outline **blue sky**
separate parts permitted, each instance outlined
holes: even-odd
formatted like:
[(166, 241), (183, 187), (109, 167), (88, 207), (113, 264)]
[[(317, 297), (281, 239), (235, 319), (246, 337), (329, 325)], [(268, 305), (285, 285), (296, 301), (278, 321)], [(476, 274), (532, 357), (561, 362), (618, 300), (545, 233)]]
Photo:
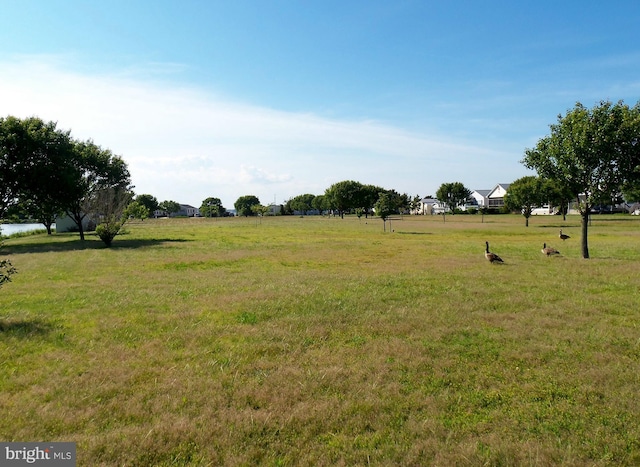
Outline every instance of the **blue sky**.
[(136, 192), (199, 206), (204, 197), (215, 196), (229, 209), (240, 195), (256, 194), (264, 205), (305, 193), (320, 194), (334, 182), (351, 179), (414, 195), (433, 195), (442, 182), (462, 181), (469, 189), (488, 189), (529, 174), (520, 162), (525, 150), (548, 133), (548, 125), (578, 101), (590, 107), (604, 99), (635, 104), (640, 98), (640, 1), (589, 2), (430, 1), (302, 1), (158, 1), (0, 0), (3, 22), (0, 35), (0, 115), (36, 116), (53, 121), (79, 139), (90, 139), (122, 156), (129, 166)]

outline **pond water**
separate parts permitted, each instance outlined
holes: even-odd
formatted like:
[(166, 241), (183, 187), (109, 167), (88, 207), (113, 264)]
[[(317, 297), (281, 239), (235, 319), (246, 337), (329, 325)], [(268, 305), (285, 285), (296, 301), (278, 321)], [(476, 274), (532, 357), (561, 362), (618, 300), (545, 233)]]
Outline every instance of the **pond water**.
[(46, 229), (46, 227), (42, 224), (32, 223), (30, 224), (0, 224), (0, 234), (3, 236), (9, 236), (16, 233), (27, 232), (35, 230)]

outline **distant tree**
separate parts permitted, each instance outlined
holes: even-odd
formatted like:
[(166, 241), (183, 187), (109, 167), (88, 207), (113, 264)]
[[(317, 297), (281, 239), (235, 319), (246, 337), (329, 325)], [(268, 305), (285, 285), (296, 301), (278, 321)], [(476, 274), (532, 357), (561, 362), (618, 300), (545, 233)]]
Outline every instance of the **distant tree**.
[(366, 219), (372, 211), (379, 198), (380, 194), (386, 191), (385, 189), (378, 186), (368, 184), (366, 185), (361, 185), (356, 192), (354, 199), (354, 204), (353, 208), (362, 208)]
[(123, 216), (124, 219), (139, 219), (143, 221), (150, 216), (150, 212), (148, 208), (144, 205), (137, 201), (131, 201), (124, 211)]
[[(467, 188), (460, 182), (453, 182), (451, 183), (443, 183), (436, 192), (436, 198), (447, 207), (453, 215), (456, 209), (459, 205), (463, 205), (471, 194), (471, 190)], [(444, 212), (443, 217), (444, 219)]]
[(362, 207), (362, 184), (358, 182), (349, 180), (336, 183), (330, 186), (325, 192), (325, 196), (331, 209), (337, 210), (340, 216), (344, 218), (344, 213), (356, 208), (357, 207)]
[(269, 212), (270, 208), (270, 206), (266, 206), (261, 204), (254, 204), (252, 205), (251, 206), (251, 210), (254, 214), (258, 216), (263, 217)]
[(325, 195), (316, 195), (312, 201), (312, 208), (318, 210), (321, 214), (325, 211), (329, 209), (327, 205), (327, 201)]
[(246, 195), (238, 198), (234, 204), (238, 216), (243, 216), (247, 217), (255, 214), (252, 210), (252, 206), (261, 204), (257, 196), (251, 195)]
[(535, 148), (526, 150), (522, 162), (526, 167), (536, 170), (539, 176), (553, 181), (564, 190), (570, 192), (578, 203), (581, 215), (581, 249), (583, 258), (589, 258), (588, 239), (588, 225), (592, 207), (602, 199), (611, 199), (619, 196), (626, 186), (637, 186), (640, 182), (640, 102), (632, 109), (621, 101), (615, 104), (607, 101), (603, 101), (589, 110), (579, 103), (564, 116), (559, 115), (557, 123), (550, 125), (550, 135), (539, 140)]
[(304, 215), (313, 208), (313, 201), (316, 195), (310, 194), (302, 194), (304, 195), (299, 195), (295, 197), (290, 200), (289, 204), (292, 210), (301, 212), (303, 216)]
[(417, 195), (411, 199), (410, 204), (410, 210), (415, 214), (417, 214), (421, 201), (422, 198), (418, 195)]
[(165, 200), (159, 204), (159, 210), (164, 211), (167, 215), (169, 218), (172, 214), (180, 212), (181, 207), (179, 203), (175, 201), (169, 200)]
[(380, 193), (377, 201), (374, 207), (376, 215), (382, 218), (383, 222), (383, 230), (386, 231), (386, 222), (391, 215), (397, 214), (403, 201), (402, 196), (392, 190), (384, 191)]
[(223, 217), (226, 211), (220, 199), (215, 197), (209, 197), (203, 200), (199, 209), (202, 216), (207, 217)]
[(408, 194), (404, 193), (404, 194), (399, 195), (399, 204), (398, 209), (400, 214), (406, 214), (411, 209), (412, 201)]
[(159, 207), (159, 203), (156, 197), (149, 194), (141, 194), (135, 197), (134, 201), (145, 207), (148, 211), (151, 216)]
[(504, 198), (505, 207), (511, 211), (521, 212), (525, 219), (525, 226), (529, 226), (529, 219), (534, 208), (541, 206), (548, 202), (548, 193), (545, 189), (543, 180), (535, 176), (526, 176), (517, 180), (510, 184), (509, 189)]

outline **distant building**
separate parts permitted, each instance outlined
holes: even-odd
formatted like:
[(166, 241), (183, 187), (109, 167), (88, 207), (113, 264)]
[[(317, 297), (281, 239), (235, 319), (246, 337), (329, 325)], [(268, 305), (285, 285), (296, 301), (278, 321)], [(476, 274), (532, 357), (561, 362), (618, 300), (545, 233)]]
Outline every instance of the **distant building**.
[(199, 209), (187, 204), (180, 204), (180, 210), (178, 213), (174, 213), (175, 216), (198, 217), (199, 217), (200, 213)]
[(420, 202), (415, 211), (416, 214), (424, 215), (441, 214), (445, 212), (449, 212), (449, 209), (442, 204), (439, 200), (432, 198), (423, 198)]
[(510, 185), (511, 184), (499, 183), (491, 190), (487, 196), (488, 202), (488, 207), (498, 209), (502, 208), (504, 205), (504, 198)]
[[(475, 204), (477, 208), (487, 207), (489, 203), (489, 199), (488, 197), (492, 190), (486, 189), (488, 190), (474, 190), (471, 194), (469, 198), (470, 204)], [(475, 202), (471, 201), (475, 199)]]

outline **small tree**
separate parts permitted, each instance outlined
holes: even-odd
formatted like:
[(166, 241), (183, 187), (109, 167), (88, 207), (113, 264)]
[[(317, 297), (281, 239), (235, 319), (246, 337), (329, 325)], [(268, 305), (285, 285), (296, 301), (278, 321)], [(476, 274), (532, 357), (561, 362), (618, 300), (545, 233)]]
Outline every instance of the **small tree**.
[[(2, 259), (0, 262), (0, 287), (7, 282), (10, 282), (11, 280), (10, 276), (17, 272), (8, 259)], [(0, 243), (0, 249), (2, 246), (1, 241)]]
[(96, 193), (95, 200), (95, 210), (100, 213), (99, 218), (99, 222), (96, 228), (96, 232), (100, 239), (104, 242), (107, 247), (110, 247), (114, 238), (118, 234), (128, 218), (126, 210), (129, 205), (132, 198), (131, 193), (125, 189), (109, 187), (103, 189)]
[(166, 200), (159, 204), (159, 209), (165, 212), (168, 218), (172, 215), (170, 214), (178, 213), (180, 210), (180, 205), (178, 202), (170, 200)]
[[(471, 190), (467, 188), (460, 182), (453, 182), (451, 183), (443, 183), (436, 192), (436, 198), (451, 210), (451, 214), (455, 213), (455, 209), (460, 205), (465, 203), (467, 199), (471, 194)], [(445, 217), (445, 213), (443, 213), (443, 218)]]
[(149, 194), (141, 194), (136, 196), (134, 201), (145, 207), (149, 211), (149, 215), (154, 214), (156, 210), (158, 210), (159, 206), (159, 202), (158, 202), (157, 198)]
[(132, 201), (125, 209), (123, 214), (123, 218), (128, 219), (139, 219), (142, 221), (149, 217), (150, 213), (149, 209), (145, 206), (137, 201)]
[(520, 211), (525, 218), (525, 226), (529, 227), (529, 219), (534, 208), (545, 203), (546, 193), (543, 182), (539, 177), (533, 176), (526, 176), (517, 180), (510, 184), (509, 189), (505, 196), (504, 201), (506, 208), (512, 211)]
[(403, 202), (403, 197), (393, 190), (385, 191), (379, 193), (378, 201), (374, 205), (375, 212), (383, 221), (383, 229), (386, 233), (386, 222), (391, 215), (398, 213), (400, 207)]

